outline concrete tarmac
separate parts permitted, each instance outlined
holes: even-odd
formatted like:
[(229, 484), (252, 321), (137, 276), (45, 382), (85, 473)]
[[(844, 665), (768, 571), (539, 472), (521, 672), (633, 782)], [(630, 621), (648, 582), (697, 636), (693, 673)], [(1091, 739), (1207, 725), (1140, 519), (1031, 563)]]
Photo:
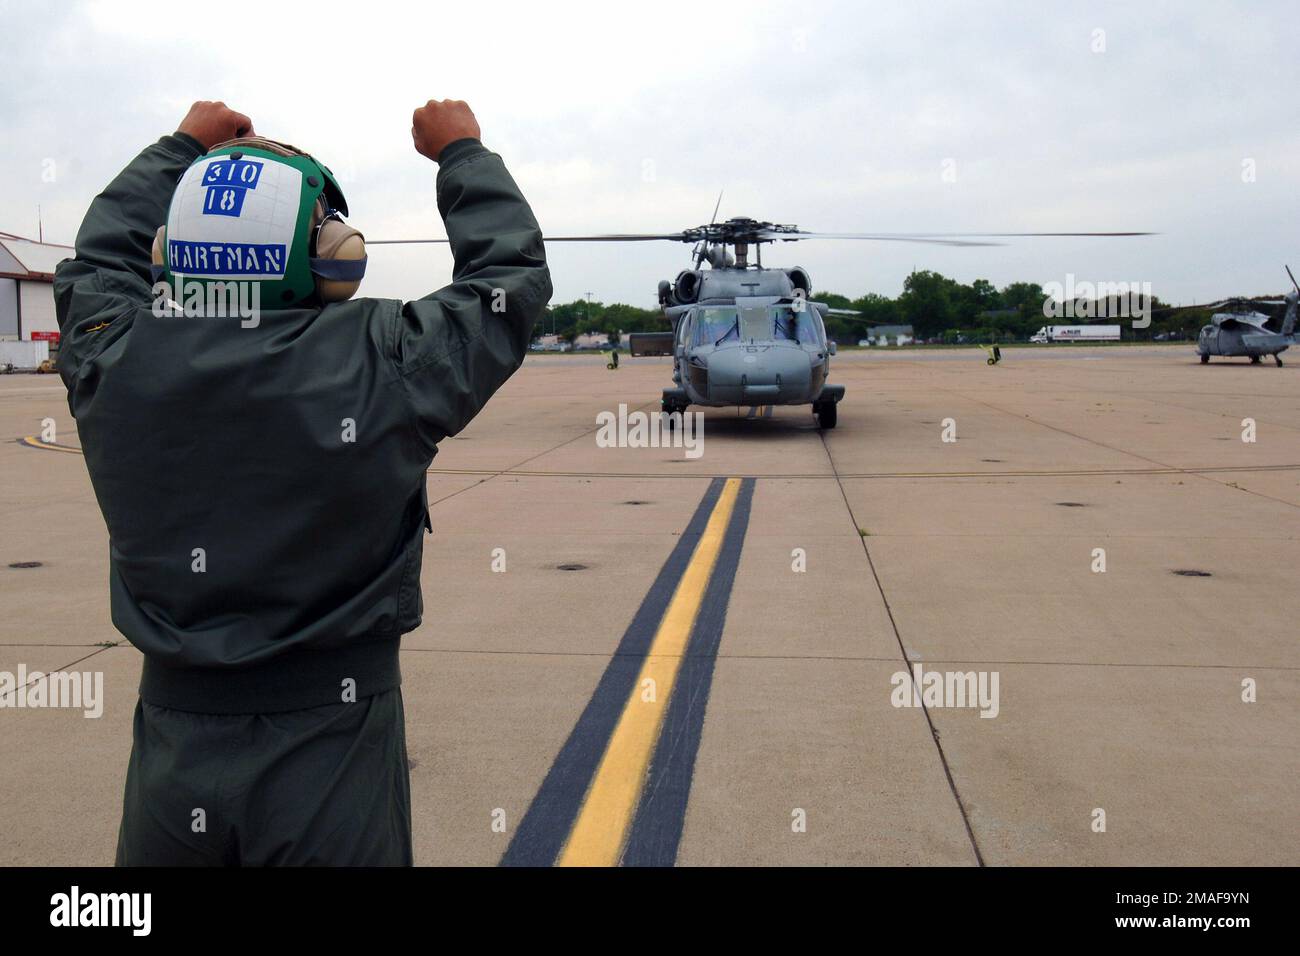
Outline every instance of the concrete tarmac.
[[(995, 368), (976, 350), (847, 351), (834, 358), (831, 380), (847, 386), (836, 430), (820, 432), (808, 408), (704, 410), (703, 450), (599, 446), (599, 413), (656, 409), (671, 368), (668, 359), (626, 359), (615, 372), (594, 356), (534, 356), (462, 434), (444, 442), (428, 476), (434, 534), (425, 538), (425, 624), (405, 639), (402, 654), (418, 865), (581, 861), (567, 840), (578, 829), (623, 863), (992, 865), (1073, 864), (1295, 865), (1300, 862), (1300, 595), (1300, 369), (1220, 360), (1202, 367), (1190, 346), (1008, 348)], [(74, 709), (0, 707), (0, 864), (107, 864), (112, 862), (141, 659), (108, 620), (106, 535), (57, 378), (0, 376), (0, 672), (68, 670), (103, 674), (103, 716), (90, 720)], [(897, 675), (916, 669), (989, 690), (983, 699), (904, 694)], [(620, 793), (633, 795), (622, 823), (608, 819)]]

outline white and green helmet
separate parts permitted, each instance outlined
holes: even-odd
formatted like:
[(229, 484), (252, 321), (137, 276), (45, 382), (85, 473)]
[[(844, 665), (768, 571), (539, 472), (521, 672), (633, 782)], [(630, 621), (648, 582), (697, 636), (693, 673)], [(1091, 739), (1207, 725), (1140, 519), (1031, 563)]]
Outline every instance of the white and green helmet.
[(311, 156), (285, 144), (252, 136), (218, 145), (192, 163), (181, 178), (174, 193), (161, 239), (162, 264), (155, 261), (154, 280), (212, 283), (238, 281), (257, 281), (262, 309), (291, 308), (317, 295), (317, 279), (338, 282), (359, 282), (365, 271), (366, 259), (341, 259), (317, 256), (317, 237), (322, 224), (348, 212), (344, 194), (329, 169)]

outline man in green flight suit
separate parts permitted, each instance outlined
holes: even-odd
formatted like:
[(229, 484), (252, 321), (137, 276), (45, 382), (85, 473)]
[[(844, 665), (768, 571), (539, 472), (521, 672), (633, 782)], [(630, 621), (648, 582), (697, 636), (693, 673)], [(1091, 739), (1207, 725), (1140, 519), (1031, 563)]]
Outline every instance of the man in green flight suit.
[[(427, 515), (426, 471), (442, 439), (461, 430), (523, 361), (535, 322), (552, 293), (539, 225), (501, 159), (481, 146), (479, 126), (465, 102), (432, 101), (413, 112), (415, 150), (439, 165), (435, 190), (455, 261), (452, 284), (419, 300), (347, 299), (365, 268), (363, 237), (341, 221), (347, 205), (329, 169), (301, 151), (254, 136), (250, 119), (218, 103), (196, 102), (176, 132), (148, 147), (94, 200), (76, 239), (76, 255), (56, 269), (55, 294), (62, 339), (59, 366), (109, 537), (111, 620), (144, 656), (117, 853), (118, 865), (404, 865), (412, 863), (409, 781), (398, 655), (399, 639), (422, 621), (420, 570)], [(177, 310), (188, 286), (210, 291), (220, 283), (253, 293), (254, 313)]]

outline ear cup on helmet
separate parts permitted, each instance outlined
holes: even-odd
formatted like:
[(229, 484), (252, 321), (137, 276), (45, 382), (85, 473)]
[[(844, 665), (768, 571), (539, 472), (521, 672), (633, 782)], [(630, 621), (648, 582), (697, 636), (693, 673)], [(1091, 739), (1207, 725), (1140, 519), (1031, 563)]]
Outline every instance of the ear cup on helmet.
[(153, 240), (151, 252), (151, 264), (157, 267), (161, 267), (165, 266), (165, 240), (166, 226), (162, 225), (157, 230)]
[(347, 224), (332, 211), (322, 212), (319, 203), (317, 213), (320, 218), (315, 228), (314, 247), (311, 263), (318, 297), (325, 303), (345, 301), (356, 293), (364, 273), (367, 257), (363, 234)]

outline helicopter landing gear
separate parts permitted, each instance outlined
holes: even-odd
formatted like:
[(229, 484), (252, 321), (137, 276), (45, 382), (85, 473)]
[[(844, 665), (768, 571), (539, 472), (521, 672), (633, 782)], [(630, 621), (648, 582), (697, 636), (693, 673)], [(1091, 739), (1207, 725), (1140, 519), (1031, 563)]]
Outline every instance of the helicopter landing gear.
[(676, 429), (683, 419), (688, 407), (687, 403), (665, 400), (661, 404), (662, 417), (667, 428), (671, 431)]
[(1251, 355), (1250, 360), (1251, 364), (1261, 364), (1261, 357), (1258, 355)]
[(1208, 364), (1209, 360), (1209, 354), (1200, 354), (1200, 360), (1201, 364)]
[(1283, 367), (1283, 363), (1281, 358), (1280, 353), (1274, 353), (1273, 356), (1277, 367)]
[(670, 430), (675, 429), (680, 422), (690, 404), (686, 392), (680, 388), (667, 388), (663, 390), (661, 402), (661, 411), (667, 426)]
[(837, 420), (837, 404), (833, 401), (827, 401), (825, 402), (818, 402), (813, 405), (813, 411), (818, 420), (819, 427), (824, 430), (836, 428)]

